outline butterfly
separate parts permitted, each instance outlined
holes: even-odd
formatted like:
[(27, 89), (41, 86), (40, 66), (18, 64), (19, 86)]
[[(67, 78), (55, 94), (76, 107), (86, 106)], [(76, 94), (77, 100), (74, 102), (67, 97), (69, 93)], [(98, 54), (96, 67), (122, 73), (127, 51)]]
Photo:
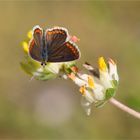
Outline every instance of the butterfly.
[(58, 62), (66, 62), (75, 60), (80, 58), (80, 50), (79, 50), (77, 45), (74, 42), (70, 41), (70, 37), (66, 28), (60, 27), (56, 27), (49, 29), (44, 30), (39, 26), (38, 25), (33, 28), (33, 36), (29, 43), (29, 55), (35, 60), (41, 62), (41, 65), (45, 66), (47, 62), (53, 62), (51, 63)]

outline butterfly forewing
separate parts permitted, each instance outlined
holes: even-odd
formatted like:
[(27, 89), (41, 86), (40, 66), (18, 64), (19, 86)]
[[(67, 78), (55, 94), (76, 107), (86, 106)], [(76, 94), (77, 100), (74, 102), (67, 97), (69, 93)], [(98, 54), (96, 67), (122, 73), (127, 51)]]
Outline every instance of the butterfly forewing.
[(68, 36), (67, 29), (58, 27), (59, 28), (55, 27), (57, 28), (54, 28), (46, 30), (46, 34), (45, 37), (46, 35), (46, 40), (47, 50), (52, 53), (65, 43)]
[(41, 62), (42, 60), (42, 58), (41, 49), (43, 41), (42, 43), (43, 34), (43, 30), (38, 26), (35, 26), (33, 29), (33, 37), (30, 42), (29, 45), (29, 53), (32, 58), (36, 60)]
[(39, 26), (35, 26), (33, 29), (33, 37), (37, 46), (41, 48), (43, 45), (43, 31)]

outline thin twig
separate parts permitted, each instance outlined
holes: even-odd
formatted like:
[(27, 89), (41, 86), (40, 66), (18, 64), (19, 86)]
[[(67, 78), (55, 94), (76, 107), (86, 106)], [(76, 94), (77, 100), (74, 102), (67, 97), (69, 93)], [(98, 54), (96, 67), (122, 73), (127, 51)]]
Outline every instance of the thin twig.
[(140, 119), (140, 113), (136, 111), (121, 103), (115, 99), (113, 98), (112, 97), (109, 101), (110, 103), (124, 111), (137, 118)]

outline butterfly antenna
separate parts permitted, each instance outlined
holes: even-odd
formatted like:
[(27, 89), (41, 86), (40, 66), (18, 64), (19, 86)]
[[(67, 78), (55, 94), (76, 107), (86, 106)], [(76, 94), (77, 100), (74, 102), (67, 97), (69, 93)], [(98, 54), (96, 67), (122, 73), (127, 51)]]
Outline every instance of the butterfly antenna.
[(83, 65), (84, 68), (88, 70), (91, 74), (98, 78), (100, 77), (99, 70), (100, 69), (94, 68), (87, 62), (86, 61)]

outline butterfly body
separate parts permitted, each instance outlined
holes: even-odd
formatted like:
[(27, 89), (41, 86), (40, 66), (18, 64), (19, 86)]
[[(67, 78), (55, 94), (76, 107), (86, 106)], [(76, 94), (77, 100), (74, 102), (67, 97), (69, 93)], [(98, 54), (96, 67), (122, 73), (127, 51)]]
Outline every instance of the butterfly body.
[(53, 62), (51, 63), (62, 62), (66, 62), (75, 60), (79, 58), (80, 56), (80, 52), (76, 44), (72, 42), (69, 40), (69, 36), (67, 30), (67, 29), (61, 27), (57, 27), (50, 29), (44, 30), (38, 26), (35, 26), (33, 29), (33, 37), (30, 42), (29, 45), (29, 55), (35, 60), (41, 62), (41, 65), (46, 65), (47, 62)]
[(48, 60), (48, 56), (47, 45), (45, 41), (45, 35), (43, 30), (42, 44), (41, 49), (41, 54), (42, 60), (41, 65), (46, 65), (46, 63)]

